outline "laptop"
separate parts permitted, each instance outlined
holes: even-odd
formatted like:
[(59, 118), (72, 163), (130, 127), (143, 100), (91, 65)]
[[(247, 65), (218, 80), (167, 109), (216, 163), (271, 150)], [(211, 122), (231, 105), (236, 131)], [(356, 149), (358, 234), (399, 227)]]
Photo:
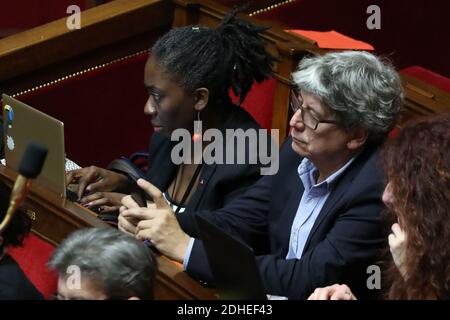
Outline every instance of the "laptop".
[[(76, 194), (69, 192), (69, 198), (65, 182), (65, 174), (67, 166), (65, 155), (64, 134), (64, 123), (5, 94), (2, 95), (3, 105), (3, 116), (4, 144), (6, 165), (17, 171), (23, 154), (27, 146), (30, 141), (36, 141), (48, 147), (48, 154), (41, 173), (36, 179), (36, 183), (41, 184), (64, 197), (72, 200), (76, 200)], [(70, 164), (74, 168), (78, 167), (71, 162)]]
[(266, 300), (267, 297), (252, 248), (244, 243), (223, 231), (196, 213), (195, 218), (197, 224), (200, 237), (203, 242), (209, 263), (219, 294), (220, 299), (229, 300)]

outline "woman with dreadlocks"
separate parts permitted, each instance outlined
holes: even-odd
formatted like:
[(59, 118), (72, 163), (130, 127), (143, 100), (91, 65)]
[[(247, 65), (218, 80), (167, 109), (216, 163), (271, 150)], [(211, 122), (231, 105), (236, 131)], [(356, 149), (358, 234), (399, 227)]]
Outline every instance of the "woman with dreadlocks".
[[(219, 208), (260, 178), (260, 166), (252, 161), (241, 164), (230, 164), (184, 163), (177, 165), (170, 157), (175, 145), (170, 138), (174, 131), (181, 128), (189, 131), (193, 141), (202, 139), (194, 121), (201, 120), (203, 131), (212, 128), (218, 129), (223, 133), (224, 145), (234, 144), (234, 138), (225, 138), (225, 129), (258, 129), (259, 127), (252, 117), (238, 105), (232, 104), (229, 94), (230, 88), (242, 103), (254, 82), (260, 82), (271, 77), (273, 64), (275, 60), (266, 50), (266, 45), (260, 34), (265, 28), (256, 26), (236, 17), (237, 8), (226, 16), (217, 28), (213, 29), (202, 26), (189, 26), (173, 29), (157, 41), (151, 49), (144, 73), (144, 83), (149, 93), (149, 97), (143, 112), (151, 117), (151, 122), (155, 130), (150, 143), (147, 180), (160, 190), (175, 212), (180, 213), (186, 210), (211, 210)], [(81, 203), (88, 207), (97, 207), (117, 210), (124, 193), (131, 193), (130, 180), (125, 175), (95, 167), (89, 167), (70, 172), (67, 181), (78, 179)], [(134, 235), (138, 221), (119, 216), (119, 229)], [(257, 154), (257, 145), (249, 143), (245, 146), (249, 158)], [(91, 194), (83, 197), (84, 192)], [(224, 146), (224, 152), (230, 149)], [(208, 145), (203, 142), (203, 149)]]

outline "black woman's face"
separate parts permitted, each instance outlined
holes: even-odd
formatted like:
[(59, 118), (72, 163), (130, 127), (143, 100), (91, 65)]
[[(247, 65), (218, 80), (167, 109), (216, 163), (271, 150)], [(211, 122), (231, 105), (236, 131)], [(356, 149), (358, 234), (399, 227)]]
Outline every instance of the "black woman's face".
[(163, 69), (154, 57), (150, 56), (146, 63), (144, 77), (144, 84), (149, 94), (149, 97), (144, 108), (144, 113), (151, 116), (151, 122), (156, 132), (157, 130), (168, 136), (176, 129), (180, 128), (184, 128), (192, 131), (193, 123), (196, 113), (194, 108), (195, 102), (195, 98), (194, 94), (188, 92), (176, 81), (174, 76)]

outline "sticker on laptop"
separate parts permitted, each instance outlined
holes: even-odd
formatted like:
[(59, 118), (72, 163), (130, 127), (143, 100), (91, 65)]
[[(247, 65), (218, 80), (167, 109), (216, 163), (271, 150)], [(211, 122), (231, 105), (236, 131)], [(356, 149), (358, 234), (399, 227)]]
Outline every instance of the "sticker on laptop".
[(9, 129), (11, 129), (13, 125), (14, 117), (14, 113), (12, 107), (8, 105), (5, 105), (4, 108), (7, 114), (6, 118), (6, 122), (4, 128), (6, 139), (6, 144), (9, 150), (14, 150), (15, 146), (14, 140), (13, 137), (8, 135)]

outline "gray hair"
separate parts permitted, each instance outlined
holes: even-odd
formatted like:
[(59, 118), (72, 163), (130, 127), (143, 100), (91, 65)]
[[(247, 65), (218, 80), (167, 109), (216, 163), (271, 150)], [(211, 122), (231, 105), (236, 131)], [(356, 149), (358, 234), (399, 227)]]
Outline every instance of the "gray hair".
[(388, 61), (384, 61), (370, 53), (362, 51), (346, 51), (335, 53), (329, 53), (322, 56), (307, 57), (300, 62), (297, 70), (292, 75), (294, 84), (300, 89), (316, 95), (325, 105), (329, 107), (339, 123), (346, 129), (357, 127), (366, 129), (369, 134), (368, 140), (375, 143), (382, 143), (394, 126), (403, 101), (403, 88), (399, 75)]
[(70, 265), (79, 267), (82, 275), (98, 282), (108, 298), (125, 299), (135, 296), (141, 299), (153, 299), (154, 282), (156, 271), (156, 261), (150, 249), (141, 242), (131, 236), (112, 228), (90, 228), (73, 232), (65, 239), (55, 251), (48, 264), (50, 268), (59, 272), (60, 276), (66, 273)]

